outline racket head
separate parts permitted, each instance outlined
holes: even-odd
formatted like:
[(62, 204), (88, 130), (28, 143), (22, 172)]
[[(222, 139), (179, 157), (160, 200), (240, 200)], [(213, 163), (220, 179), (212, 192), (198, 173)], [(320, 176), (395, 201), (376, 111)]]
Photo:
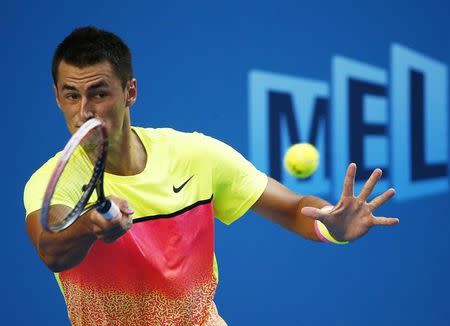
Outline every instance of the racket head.
[[(99, 119), (93, 118), (84, 123), (72, 136), (61, 153), (59, 159), (51, 176), (45, 192), (40, 214), (40, 220), (43, 228), (52, 232), (58, 232), (65, 229), (75, 222), (77, 218), (87, 210), (100, 204), (104, 199), (103, 188), (102, 184), (107, 152), (107, 136), (106, 129), (103, 122)], [(93, 192), (97, 187), (97, 196), (92, 196)]]

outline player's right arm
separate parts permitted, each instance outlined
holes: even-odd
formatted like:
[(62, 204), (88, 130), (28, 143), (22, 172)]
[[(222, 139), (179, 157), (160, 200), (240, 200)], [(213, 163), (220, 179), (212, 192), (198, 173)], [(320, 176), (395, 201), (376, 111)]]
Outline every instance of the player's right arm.
[[(98, 238), (108, 243), (113, 242), (125, 233), (132, 225), (130, 215), (134, 213), (129, 207), (126, 202), (114, 197), (114, 201), (120, 209), (121, 215), (111, 221), (106, 220), (94, 209), (90, 210), (81, 216), (68, 228), (60, 232), (53, 233), (44, 229), (40, 222), (40, 210), (29, 213), (26, 219), (26, 225), (28, 233), (42, 261), (54, 272), (60, 272), (71, 268), (79, 264), (84, 258), (93, 244)], [(70, 213), (71, 208), (63, 205), (56, 205), (51, 207), (49, 213), (51, 217), (57, 211), (59, 215), (62, 212)]]

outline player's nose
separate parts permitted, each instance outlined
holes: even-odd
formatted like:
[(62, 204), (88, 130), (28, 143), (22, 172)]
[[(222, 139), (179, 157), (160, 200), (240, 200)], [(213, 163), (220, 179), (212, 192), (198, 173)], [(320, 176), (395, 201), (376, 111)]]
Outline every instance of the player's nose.
[(90, 102), (87, 98), (83, 97), (82, 98), (80, 102), (80, 115), (84, 121), (86, 121), (94, 117), (94, 114), (91, 103)]

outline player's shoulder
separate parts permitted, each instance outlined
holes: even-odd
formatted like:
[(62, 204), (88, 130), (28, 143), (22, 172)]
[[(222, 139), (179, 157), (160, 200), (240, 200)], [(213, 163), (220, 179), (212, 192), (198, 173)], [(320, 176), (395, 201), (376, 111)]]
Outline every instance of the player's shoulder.
[(35, 181), (44, 179), (48, 179), (52, 173), (56, 165), (61, 154), (61, 150), (60, 152), (57, 152), (54, 156), (49, 159), (43, 164), (31, 175), (26, 184), (27, 186)]
[(166, 145), (183, 146), (194, 146), (192, 147), (200, 146), (206, 142), (207, 142), (210, 137), (203, 134), (203, 133), (195, 131), (191, 132), (182, 131), (171, 128), (151, 128), (133, 127), (134, 130), (141, 136), (145, 137), (149, 141), (155, 143), (165, 143)]
[(236, 158), (236, 151), (230, 146), (216, 138), (204, 134), (200, 132), (186, 132), (177, 130), (170, 128), (134, 128), (143, 141), (145, 146), (153, 150), (153, 152), (160, 150), (166, 154), (171, 155), (171, 160), (175, 157), (183, 157), (183, 159), (189, 158), (195, 160), (209, 162), (227, 157)]

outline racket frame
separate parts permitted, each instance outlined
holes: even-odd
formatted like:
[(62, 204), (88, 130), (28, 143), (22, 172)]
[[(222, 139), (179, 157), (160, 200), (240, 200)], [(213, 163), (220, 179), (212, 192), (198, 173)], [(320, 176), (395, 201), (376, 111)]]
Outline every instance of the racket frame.
[[(40, 214), (40, 220), (44, 229), (53, 232), (59, 232), (65, 229), (71, 225), (85, 212), (94, 208), (104, 209), (106, 200), (103, 187), (103, 181), (104, 171), (106, 164), (107, 148), (108, 144), (107, 133), (104, 123), (100, 120), (96, 118), (92, 118), (83, 124), (72, 136), (64, 148), (58, 162), (47, 186)], [(88, 183), (83, 188), (83, 193), (76, 205), (66, 217), (57, 225), (50, 225), (47, 218), (50, 210), (50, 203), (59, 179), (72, 155), (81, 141), (89, 132), (95, 128), (99, 128), (101, 137), (98, 152), (99, 154), (93, 166), (93, 173)], [(95, 188), (97, 195), (97, 201), (92, 205), (86, 206)]]

